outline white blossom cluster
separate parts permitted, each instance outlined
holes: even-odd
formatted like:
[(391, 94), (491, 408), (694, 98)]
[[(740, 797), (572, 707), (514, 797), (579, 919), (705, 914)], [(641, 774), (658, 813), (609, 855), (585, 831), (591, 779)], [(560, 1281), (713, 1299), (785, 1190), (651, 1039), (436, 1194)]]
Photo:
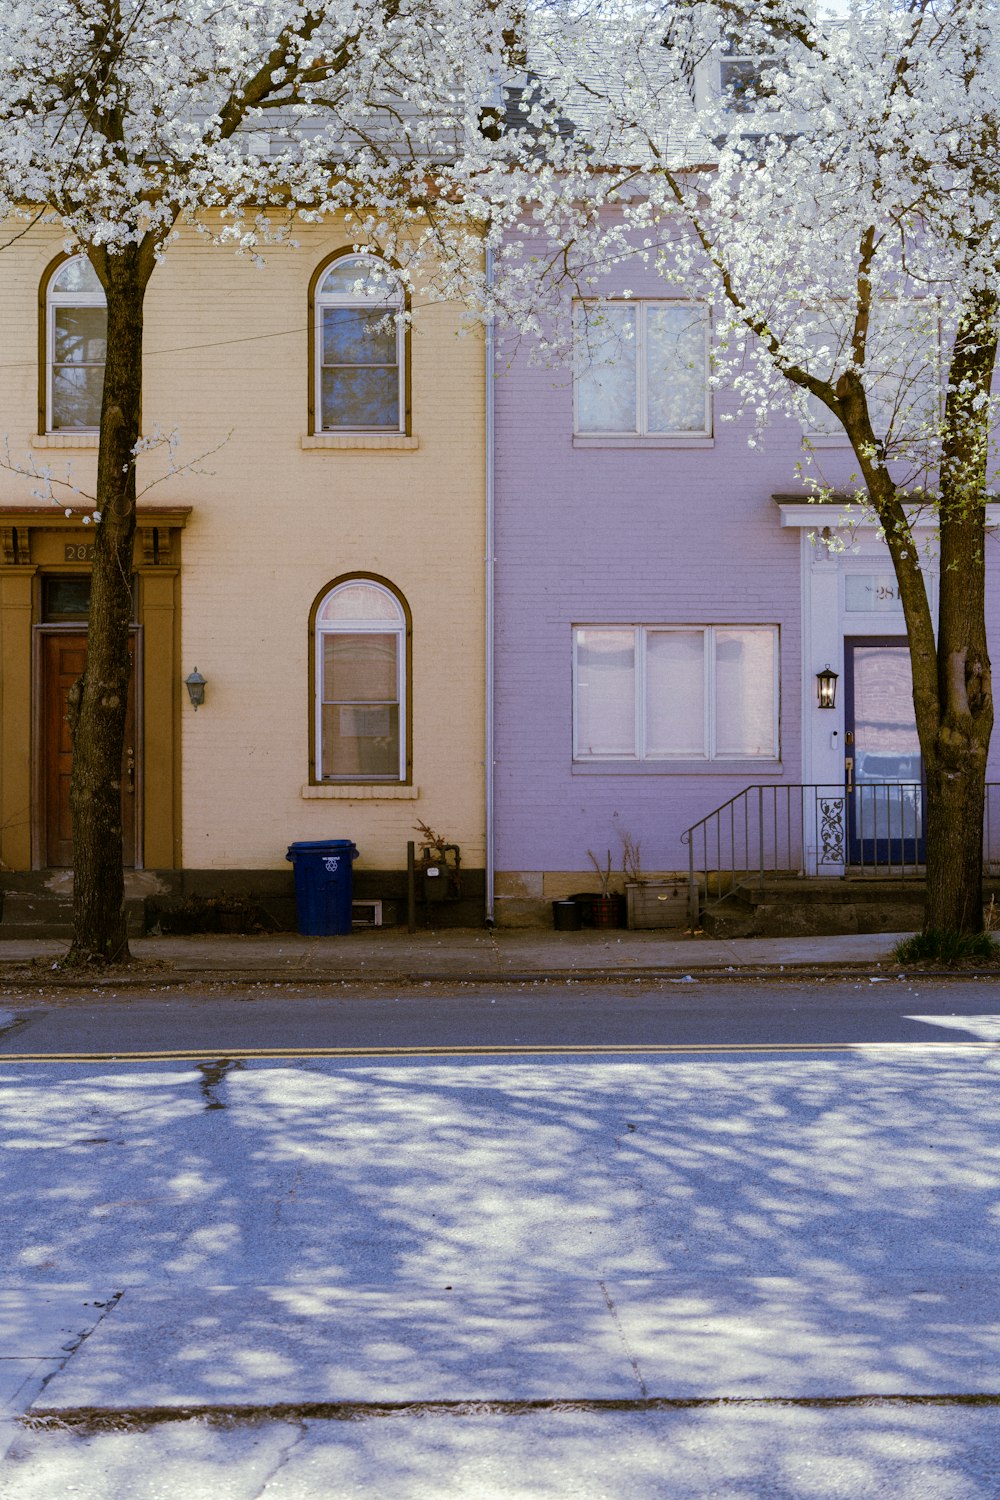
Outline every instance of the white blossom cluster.
[[(969, 322), (973, 301), (984, 346), (996, 331), (996, 311), (984, 307), (997, 289), (1000, 266), (1000, 7), (991, 0), (851, 0), (829, 15), (793, 0), (639, 3), (630, 0), (598, 0), (535, 18), (533, 54), (545, 95), (577, 125), (544, 168), (523, 160), (512, 174), (509, 160), (478, 172), (479, 191), (492, 206), (492, 236), (499, 261), (496, 296), (519, 321), (553, 343), (568, 341), (567, 284), (578, 296), (623, 295), (639, 263), (713, 307), (715, 379), (734, 388), (762, 427), (777, 407), (820, 433), (843, 422), (842, 376), (856, 373), (865, 391), (873, 437), (867, 457), (890, 465), (897, 484), (933, 490), (942, 452), (952, 353), (958, 327)], [(983, 391), (968, 393), (980, 437), (988, 428)], [(503, 210), (502, 176), (512, 192)]]
[(869, 407), (872, 462), (892, 464), (897, 482), (932, 490), (941, 459), (952, 345), (977, 296), (984, 339), (982, 294), (995, 289), (1000, 252), (1000, 8), (995, 0), (846, 0), (831, 15), (795, 0), (489, 0), (228, 0), (9, 0), (0, 10), (0, 222), (46, 214), (63, 224), (69, 245), (116, 250), (145, 240), (161, 255), (184, 220), (254, 256), (300, 216), (345, 215), (358, 244), (371, 244), (432, 295), (463, 299), (476, 317), (507, 317), (544, 352), (568, 350), (572, 337), (569, 298), (622, 294), (639, 263), (712, 307), (715, 380), (732, 385), (762, 425), (777, 407), (817, 430), (843, 422), (844, 377), (858, 376)]
[(69, 244), (115, 250), (152, 236), (161, 254), (180, 220), (207, 226), (214, 211), (226, 217), (225, 237), (250, 253), (282, 228), (281, 209), (292, 205), (309, 215), (352, 210), (360, 230), (391, 251), (403, 225), (420, 226), (408, 238), (419, 241), (429, 213), (439, 222), (455, 218), (454, 165), (464, 137), (477, 129), (482, 101), (495, 86), (503, 19), (452, 0), (249, 0), (9, 0), (0, 10), (0, 220), (46, 213), (64, 225)]

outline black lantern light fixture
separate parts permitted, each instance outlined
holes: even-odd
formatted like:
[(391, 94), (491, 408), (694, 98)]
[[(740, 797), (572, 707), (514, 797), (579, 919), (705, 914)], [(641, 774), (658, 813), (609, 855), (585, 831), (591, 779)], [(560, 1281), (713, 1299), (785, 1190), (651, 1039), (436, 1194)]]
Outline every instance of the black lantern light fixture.
[(185, 684), (192, 704), (195, 711), (205, 702), (205, 695), (206, 679), (196, 668), (185, 678)]
[(827, 663), (824, 669), (816, 674), (818, 697), (818, 705), (820, 709), (834, 709), (836, 704), (836, 687), (838, 675)]

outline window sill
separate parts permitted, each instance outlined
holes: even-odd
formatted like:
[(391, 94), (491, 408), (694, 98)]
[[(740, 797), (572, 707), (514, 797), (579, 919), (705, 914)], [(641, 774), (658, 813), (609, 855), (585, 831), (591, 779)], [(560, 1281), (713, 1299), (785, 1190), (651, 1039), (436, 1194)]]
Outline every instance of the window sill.
[(577, 761), (572, 763), (572, 775), (657, 776), (682, 775), (739, 776), (751, 782), (758, 777), (773, 777), (784, 775), (783, 762), (771, 759), (751, 760), (677, 760), (623, 761)]
[(303, 800), (417, 800), (419, 796), (419, 787), (410, 784), (384, 783), (326, 783), (302, 785), (300, 794)]
[(71, 449), (98, 450), (100, 437), (98, 432), (66, 432), (31, 435), (31, 445), (32, 449)]
[(704, 435), (681, 436), (660, 435), (654, 436), (624, 435), (588, 435), (574, 434), (572, 444), (575, 449), (712, 449), (715, 445), (715, 437)]
[(419, 447), (419, 439), (415, 436), (395, 433), (347, 434), (322, 433), (302, 436), (300, 440), (302, 450), (367, 451), (416, 451)]

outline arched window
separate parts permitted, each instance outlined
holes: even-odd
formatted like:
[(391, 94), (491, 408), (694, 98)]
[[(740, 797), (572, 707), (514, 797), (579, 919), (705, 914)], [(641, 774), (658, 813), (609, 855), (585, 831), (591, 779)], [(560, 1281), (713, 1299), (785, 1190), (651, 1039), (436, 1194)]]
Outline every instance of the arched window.
[(367, 577), (354, 577), (339, 582), (321, 597), (315, 610), (315, 778), (316, 782), (365, 781), (401, 782), (407, 780), (406, 705), (407, 663), (407, 615), (401, 600), (387, 584)]
[(404, 327), (398, 315), (403, 309), (403, 296), (382, 271), (388, 269), (371, 254), (340, 256), (323, 272), (314, 291), (314, 419), (316, 432), (405, 432)]
[(60, 262), (48, 280), (45, 303), (46, 390), (45, 411), (45, 430), (55, 432), (71, 430), (96, 431), (99, 427), (106, 355), (107, 318), (105, 295), (88, 257), (81, 255)]

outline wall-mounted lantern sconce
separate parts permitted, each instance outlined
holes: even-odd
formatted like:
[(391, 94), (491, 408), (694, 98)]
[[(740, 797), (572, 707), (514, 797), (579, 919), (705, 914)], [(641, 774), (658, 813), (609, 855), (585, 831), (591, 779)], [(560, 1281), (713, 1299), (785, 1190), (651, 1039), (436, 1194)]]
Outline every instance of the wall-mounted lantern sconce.
[(836, 687), (838, 675), (827, 663), (824, 669), (816, 674), (818, 697), (818, 705), (820, 709), (834, 709), (836, 704)]
[(186, 677), (185, 682), (191, 702), (195, 711), (205, 702), (205, 695), (206, 679), (196, 668)]

